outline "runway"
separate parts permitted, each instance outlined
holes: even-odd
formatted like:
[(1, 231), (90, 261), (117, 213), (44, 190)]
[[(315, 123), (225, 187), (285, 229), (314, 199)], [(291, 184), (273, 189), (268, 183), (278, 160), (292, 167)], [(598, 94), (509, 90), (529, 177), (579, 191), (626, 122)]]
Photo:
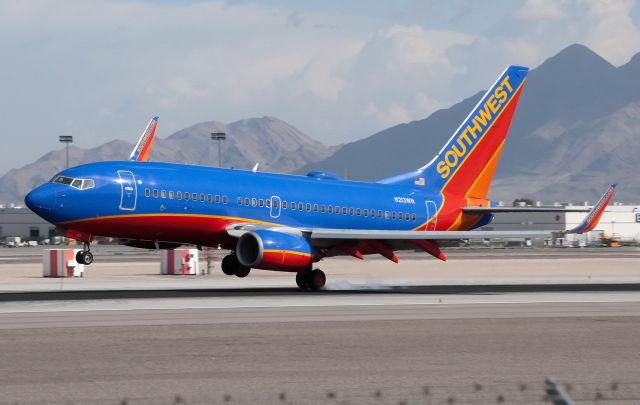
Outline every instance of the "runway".
[[(360, 267), (341, 266), (331, 273), (337, 279), (328, 290), (312, 294), (288, 286), (290, 274), (257, 274), (254, 279), (227, 279), (219, 275), (181, 279), (135, 273), (127, 279), (120, 267), (105, 267), (86, 279), (66, 280), (74, 288), (58, 288), (60, 281), (13, 274), (6, 269), (0, 276), (17, 289), (0, 294), (0, 403), (43, 404), (55, 403), (127, 404), (172, 403), (269, 404), (336, 404), (543, 403), (543, 378), (548, 375), (573, 384), (572, 394), (577, 403), (596, 403), (635, 404), (640, 396), (640, 288), (636, 258), (607, 256), (594, 259), (486, 258), (469, 263), (468, 258), (452, 261), (447, 273), (438, 274), (437, 283), (423, 267), (437, 262), (414, 262), (394, 268), (390, 276), (385, 261), (373, 262), (372, 274), (362, 275)], [(86, 289), (104, 282), (111, 288)]]

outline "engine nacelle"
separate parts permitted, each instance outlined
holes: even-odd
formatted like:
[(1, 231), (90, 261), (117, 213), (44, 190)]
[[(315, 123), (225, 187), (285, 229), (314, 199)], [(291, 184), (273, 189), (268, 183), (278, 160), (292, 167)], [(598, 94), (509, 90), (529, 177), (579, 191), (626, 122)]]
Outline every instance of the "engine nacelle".
[(291, 234), (270, 230), (257, 230), (243, 234), (237, 242), (236, 253), (239, 262), (244, 266), (267, 270), (290, 271), (295, 272), (309, 269), (314, 260), (314, 249), (306, 238), (300, 235)]

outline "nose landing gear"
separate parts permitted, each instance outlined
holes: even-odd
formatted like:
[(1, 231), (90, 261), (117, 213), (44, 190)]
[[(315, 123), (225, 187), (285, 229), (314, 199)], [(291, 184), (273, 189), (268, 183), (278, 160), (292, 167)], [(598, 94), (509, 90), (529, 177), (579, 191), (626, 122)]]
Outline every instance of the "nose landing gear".
[(93, 255), (90, 251), (90, 246), (88, 243), (84, 243), (84, 249), (76, 253), (76, 261), (80, 264), (88, 265), (92, 264), (93, 260)]

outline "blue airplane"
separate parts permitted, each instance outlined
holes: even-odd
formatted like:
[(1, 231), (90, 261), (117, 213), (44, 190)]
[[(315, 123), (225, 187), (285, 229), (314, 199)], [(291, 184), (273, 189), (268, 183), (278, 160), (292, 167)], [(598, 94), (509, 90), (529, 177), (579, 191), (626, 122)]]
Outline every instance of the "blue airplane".
[(299, 288), (320, 289), (326, 284), (326, 274), (313, 266), (325, 257), (348, 255), (362, 259), (369, 254), (379, 254), (397, 263), (396, 250), (420, 249), (441, 260), (447, 259), (439, 247), (443, 241), (473, 238), (510, 237), (518, 238), (551, 237), (566, 233), (582, 233), (593, 229), (613, 194), (616, 184), (611, 186), (580, 226), (563, 232), (545, 231), (473, 231), (492, 221), (494, 212), (531, 211), (549, 211), (554, 209), (538, 208), (499, 207), (486, 198), (490, 183), (528, 71), (527, 67), (509, 66), (499, 77), (431, 162), (414, 171), (375, 182), (346, 181), (331, 173), (312, 172), (305, 176), (288, 175), (147, 161), (158, 120), (155, 116), (143, 133), (128, 160), (91, 163), (63, 170), (46, 183), (32, 190), (25, 198), (26, 205), (40, 216), (66, 231), (66, 236), (82, 242), (85, 248), (75, 257), (79, 263), (90, 264), (93, 260), (89, 245), (96, 235), (118, 238), (126, 245), (151, 249), (170, 249), (185, 245), (221, 247), (232, 251), (222, 261), (222, 272), (244, 278), (253, 269), (294, 272)]

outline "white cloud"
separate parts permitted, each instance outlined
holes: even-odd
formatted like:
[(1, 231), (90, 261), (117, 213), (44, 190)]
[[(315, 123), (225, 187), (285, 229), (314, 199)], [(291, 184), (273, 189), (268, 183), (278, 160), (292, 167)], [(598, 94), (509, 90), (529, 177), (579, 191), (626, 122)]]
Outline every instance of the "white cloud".
[[(7, 0), (0, 2), (0, 47), (4, 56), (0, 69), (2, 128), (8, 134), (21, 134), (11, 140), (13, 148), (0, 154), (0, 171), (22, 164), (57, 146), (58, 133), (73, 133), (80, 146), (91, 146), (118, 137), (133, 141), (152, 113), (161, 114), (160, 137), (202, 120), (230, 121), (251, 116), (274, 115), (290, 122), (324, 142), (332, 144), (354, 140), (398, 123), (422, 118), (489, 85), (494, 77), (509, 63), (536, 65), (571, 43), (582, 42), (618, 65), (640, 50), (640, 34), (630, 14), (633, 1), (560, 0), (527, 0), (515, 5), (509, 0), (496, 0), (501, 17), (463, 16), (470, 10), (485, 12), (482, 7), (470, 7), (464, 2), (452, 2), (449, 6), (460, 10), (445, 13), (451, 20), (439, 22), (437, 15), (429, 15), (429, 26), (395, 20), (336, 2), (324, 6), (320, 3), (310, 12), (302, 7), (214, 1), (194, 2), (129, 2), (101, 0), (38, 1)], [(405, 2), (402, 13), (442, 12), (443, 7)], [(489, 25), (465, 23), (463, 28), (453, 29), (457, 17), (467, 22), (492, 21)]]

